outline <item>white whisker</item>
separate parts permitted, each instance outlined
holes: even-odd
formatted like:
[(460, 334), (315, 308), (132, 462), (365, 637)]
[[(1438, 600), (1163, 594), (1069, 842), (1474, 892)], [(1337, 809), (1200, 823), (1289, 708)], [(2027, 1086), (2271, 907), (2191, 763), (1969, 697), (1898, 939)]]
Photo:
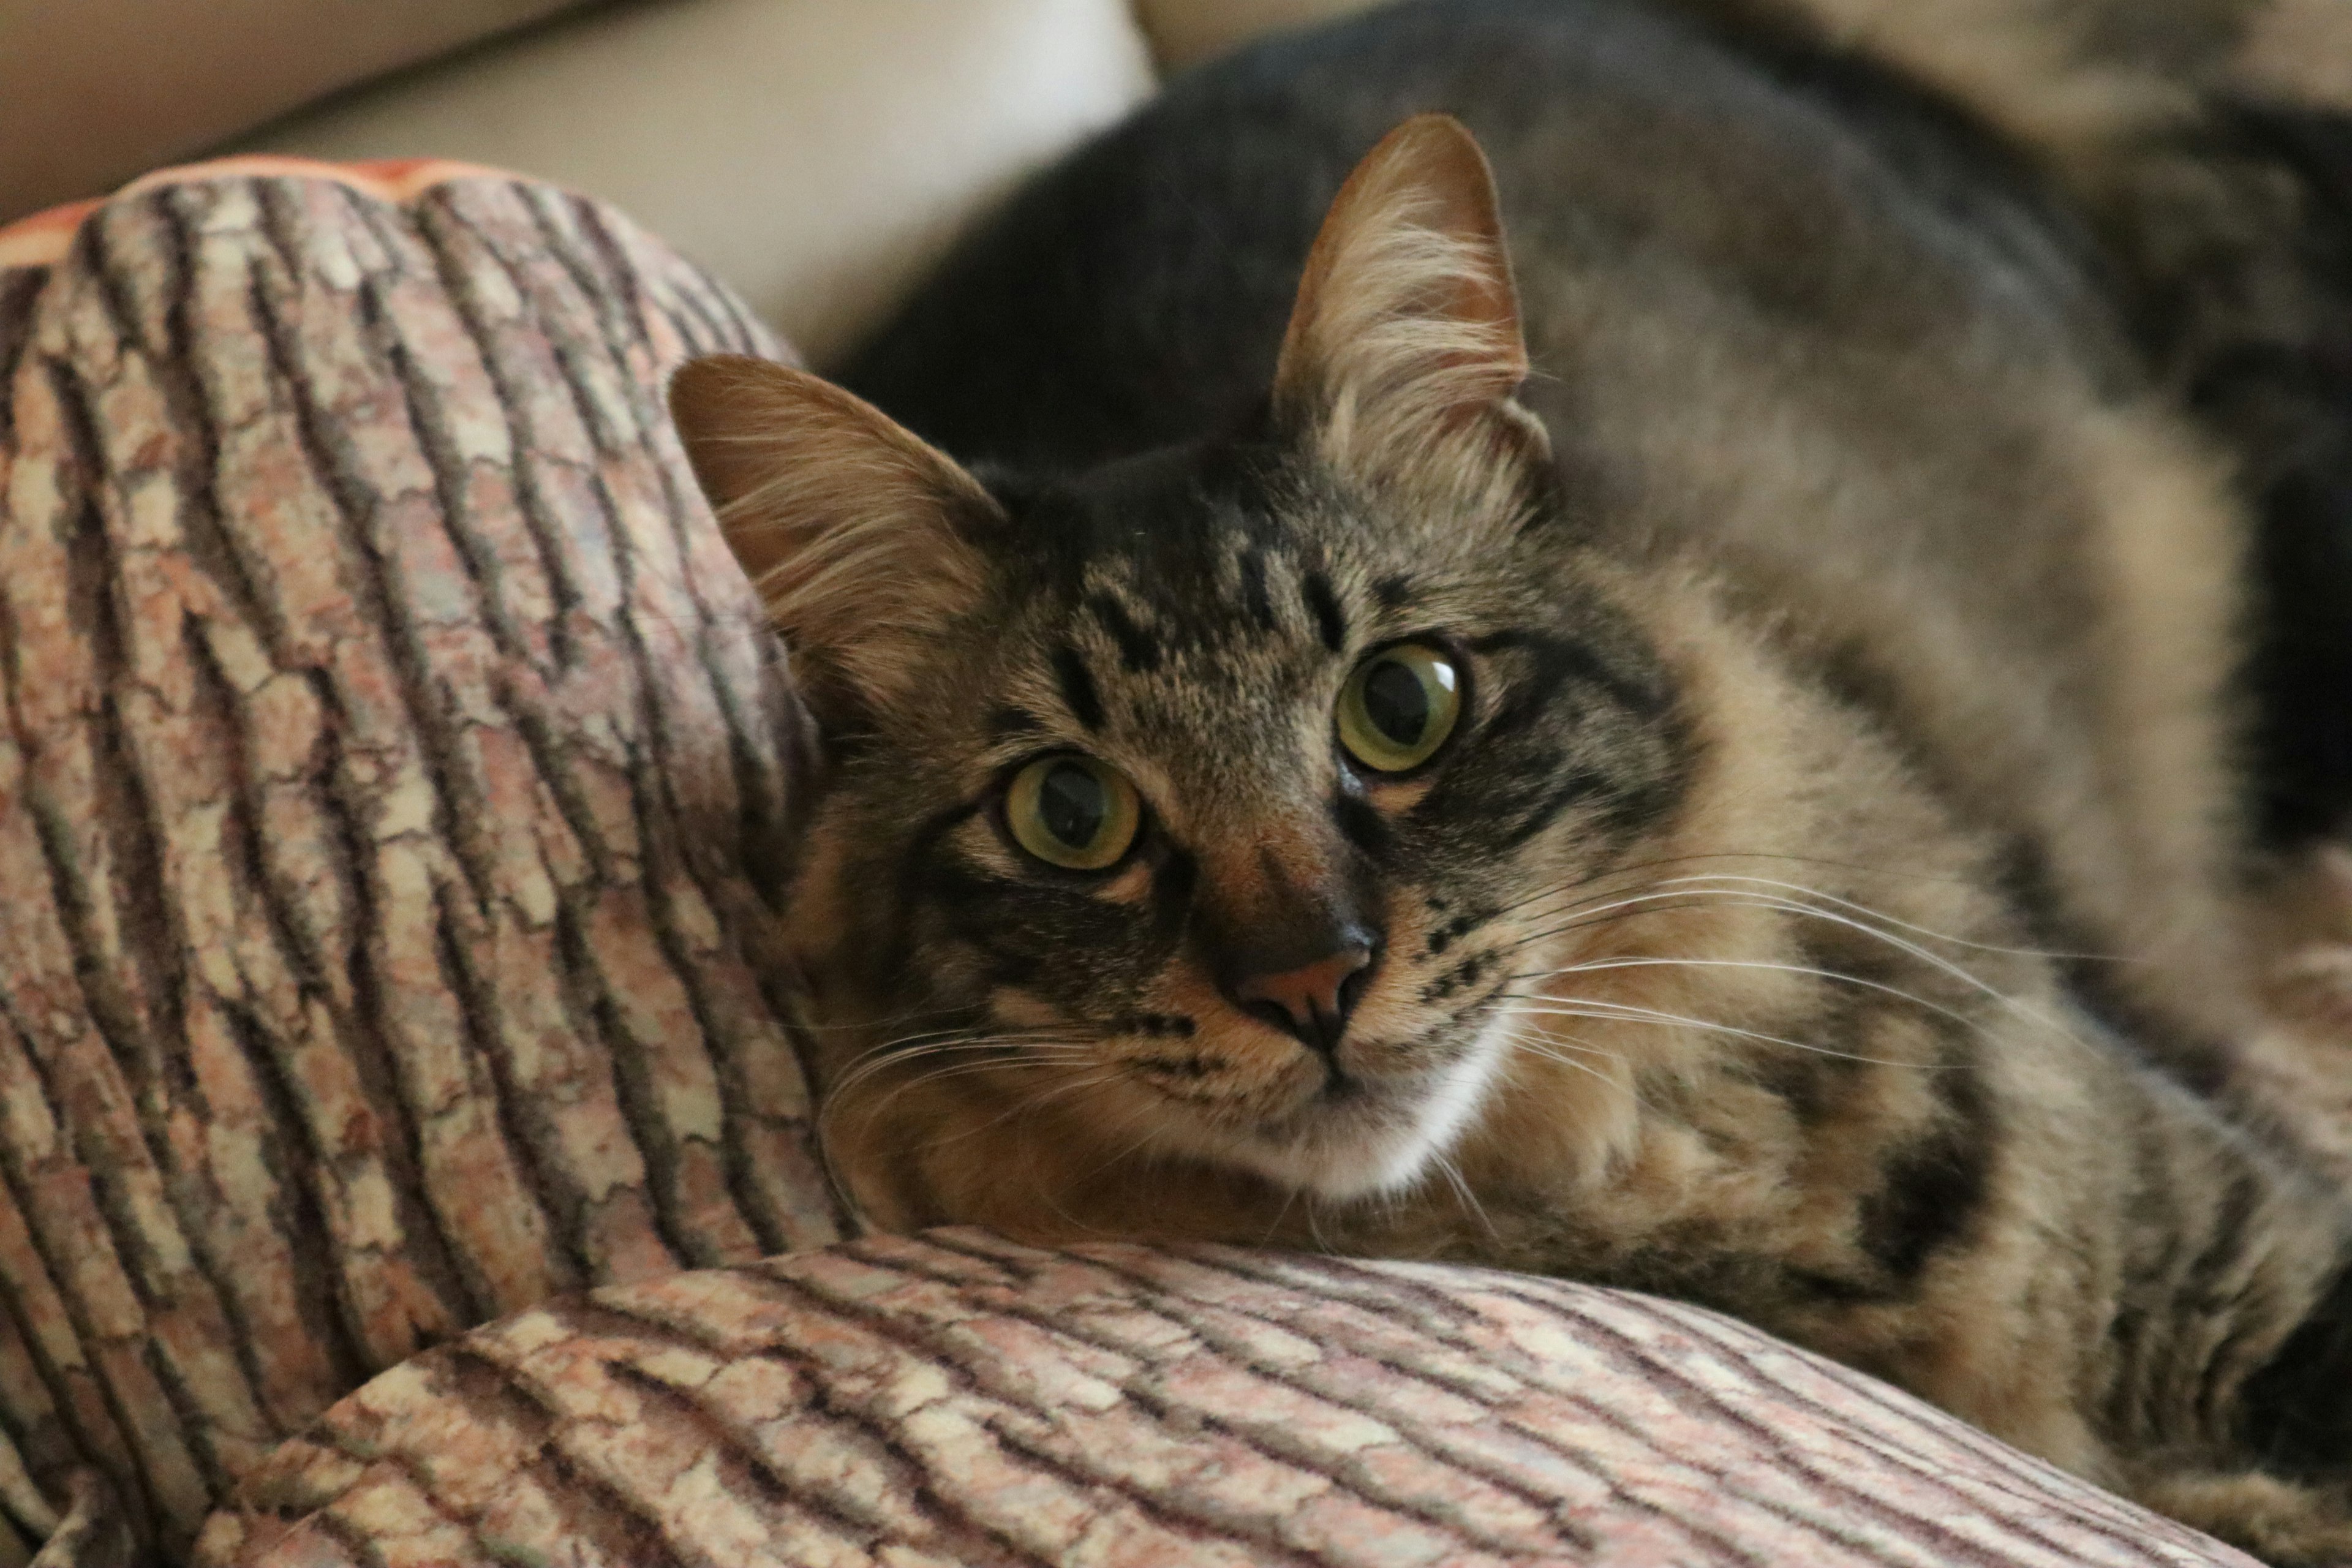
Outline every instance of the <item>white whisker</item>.
[[(1809, 915), (1874, 937), (1921, 961), (2025, 1018), (2086, 1049), (2092, 1048), (2062, 1023), (1988, 982), (1959, 964), (1905, 938), (1876, 929), (1850, 917), (1784, 900), (1766, 900), (1765, 907)], [(1896, 992), (1923, 1005), (1932, 1005), (1921, 998)], [(1847, 976), (1848, 981), (1859, 983), (1856, 977)]]
[(1452, 1157), (1443, 1152), (1432, 1155), (1433, 1166), (1449, 1185), (1460, 1203), (1475, 1216), (1490, 1238), (1499, 1244), (1502, 1238), (1491, 1217)]
[(1603, 1059), (1624, 1063), (1627, 1059), (1619, 1053), (1608, 1051), (1577, 1037), (1549, 1034), (1541, 1041), (1523, 1040), (1516, 1042), (1517, 1047), (1592, 1077), (1623, 1094), (1645, 1110), (1653, 1109), (1632, 1084), (1621, 1081), (1578, 1059), (1562, 1047)]
[(1654, 957), (1621, 957), (1585, 962), (1555, 969), (1512, 975), (1514, 981), (1537, 981), (1624, 969), (1662, 967), (1739, 969), (1784, 973), (1852, 985), (1893, 995), (1966, 1026), (1977, 1026), (1976, 1021), (1952, 1008), (1885, 983), (1813, 966), (1763, 960)]
[[(1622, 910), (1658, 913), (1660, 902), (1688, 897), (1720, 907), (1752, 909), (1824, 921), (1874, 939), (1924, 963), (2000, 1005), (2019, 1016), (2084, 1049), (2093, 1048), (2058, 1019), (1987, 981), (1966, 967), (1875, 921), (1979, 951), (2042, 958), (2066, 956), (2002, 947), (1947, 935), (1876, 911), (1851, 900), (1778, 879), (1724, 874), (1669, 879), (1652, 892), (1615, 900), (1581, 914), (1576, 921), (1518, 939), (1496, 951), (1509, 951), (1563, 934)], [(1843, 973), (1764, 961), (1620, 958), (1539, 974), (1514, 975), (1513, 980), (1549, 979), (1561, 974), (1648, 963), (1775, 968), (1883, 991), (1973, 1026), (1981, 1026), (1949, 1008), (1895, 986)], [(1837, 910), (1754, 889), (1778, 888), (1841, 906)]]
[(2119, 955), (2077, 952), (2010, 946), (1979, 942), (1938, 931), (1843, 897), (1806, 886), (1768, 878), (1725, 873), (1664, 879), (1660, 886), (1691, 883), (1741, 883), (1772, 888), (1804, 898), (1821, 900), (1874, 921), (1960, 947), (2003, 955), (2084, 962), (2121, 962)]
[(981, 1125), (947, 1137), (934, 1140), (929, 1147), (937, 1149), (982, 1134), (1016, 1117), (1041, 1113), (1057, 1100), (1115, 1080), (1116, 1072), (1105, 1071), (1069, 1079), (1053, 1086), (1038, 1095), (1020, 1100), (1005, 1111)]
[(1663, 1026), (1685, 1026), (1855, 1062), (1922, 1070), (1948, 1070), (1953, 1064), (1912, 1062), (1861, 1055), (1708, 1020), (1623, 1004), (1540, 998), (1537, 1000), (1561, 1005), (1522, 1006), (1517, 1010), (1526, 1016), (1574, 1017), (1598, 1021), (1641, 1023)]

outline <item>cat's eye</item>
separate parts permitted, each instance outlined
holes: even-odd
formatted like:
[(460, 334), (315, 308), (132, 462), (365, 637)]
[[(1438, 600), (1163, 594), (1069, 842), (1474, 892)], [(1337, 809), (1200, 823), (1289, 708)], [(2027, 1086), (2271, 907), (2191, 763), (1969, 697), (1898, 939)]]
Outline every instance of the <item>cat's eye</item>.
[(1141, 812), (1136, 790), (1116, 771), (1090, 758), (1068, 754), (1034, 761), (1014, 776), (1005, 795), (1006, 826), (1020, 847), (1050, 865), (1074, 870), (1103, 870), (1121, 859), (1138, 834)]
[(1460, 711), (1460, 676), (1454, 663), (1442, 652), (1422, 644), (1403, 644), (1379, 651), (1364, 660), (1351, 675), (1341, 693), (1338, 712), (1339, 734), (1347, 750), (1365, 765), (1382, 773), (1401, 773), (1416, 767), (1434, 754), (1453, 731)]

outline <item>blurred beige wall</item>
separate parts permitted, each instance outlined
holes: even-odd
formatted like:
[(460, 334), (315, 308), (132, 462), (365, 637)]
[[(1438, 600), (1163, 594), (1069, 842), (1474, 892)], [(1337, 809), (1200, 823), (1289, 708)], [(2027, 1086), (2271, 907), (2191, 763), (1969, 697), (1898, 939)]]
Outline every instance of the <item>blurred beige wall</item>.
[(197, 153), (214, 143), (348, 83), (434, 57), (576, 4), (578, 0), (0, 0), (0, 222), (50, 205), (104, 192), (150, 168)]
[(1368, 8), (1377, 0), (1136, 0), (1136, 9), (1165, 68), (1174, 69), (1215, 56), (1263, 32), (1296, 27)]

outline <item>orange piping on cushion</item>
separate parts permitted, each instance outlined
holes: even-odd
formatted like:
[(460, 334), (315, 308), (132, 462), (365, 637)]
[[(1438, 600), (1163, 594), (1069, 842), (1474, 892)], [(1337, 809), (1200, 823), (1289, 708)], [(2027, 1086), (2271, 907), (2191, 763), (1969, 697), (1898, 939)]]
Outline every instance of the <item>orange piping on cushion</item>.
[(66, 251), (85, 216), (101, 204), (100, 199), (89, 199), (45, 209), (0, 230), (0, 269), (43, 267), (54, 264)]
[[(256, 154), (225, 158), (155, 170), (123, 185), (116, 195), (129, 195), (167, 184), (208, 179), (266, 176), (306, 176), (331, 180), (387, 202), (405, 205), (428, 188), (453, 179), (478, 176), (508, 178), (507, 172), (462, 162), (425, 158), (334, 163), (290, 157)], [(108, 198), (94, 198), (52, 207), (0, 228), (0, 269), (51, 266), (64, 256), (81, 223)]]

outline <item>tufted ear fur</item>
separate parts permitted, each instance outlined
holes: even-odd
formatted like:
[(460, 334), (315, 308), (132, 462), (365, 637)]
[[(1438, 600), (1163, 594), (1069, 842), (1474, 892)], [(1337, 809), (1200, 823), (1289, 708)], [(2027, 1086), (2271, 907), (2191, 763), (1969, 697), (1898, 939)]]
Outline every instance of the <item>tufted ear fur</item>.
[(1549, 455), (1542, 426), (1512, 398), (1529, 368), (1491, 173), (1470, 132), (1450, 116), (1423, 113), (1395, 128), (1360, 163), (1334, 201), (1311, 251), (1278, 360), (1275, 395), (1276, 413), (1339, 470), (1362, 480), (1437, 489), (1474, 504), (1499, 484), (1517, 485)]
[(670, 383), (670, 406), (689, 459), (727, 538), (792, 652), (804, 698), (823, 726), (835, 730), (866, 710), (898, 707), (914, 698), (910, 656), (980, 597), (985, 565), (968, 531), (1001, 520), (999, 507), (962, 468), (866, 403), (812, 374), (754, 357), (716, 356), (688, 363)]

